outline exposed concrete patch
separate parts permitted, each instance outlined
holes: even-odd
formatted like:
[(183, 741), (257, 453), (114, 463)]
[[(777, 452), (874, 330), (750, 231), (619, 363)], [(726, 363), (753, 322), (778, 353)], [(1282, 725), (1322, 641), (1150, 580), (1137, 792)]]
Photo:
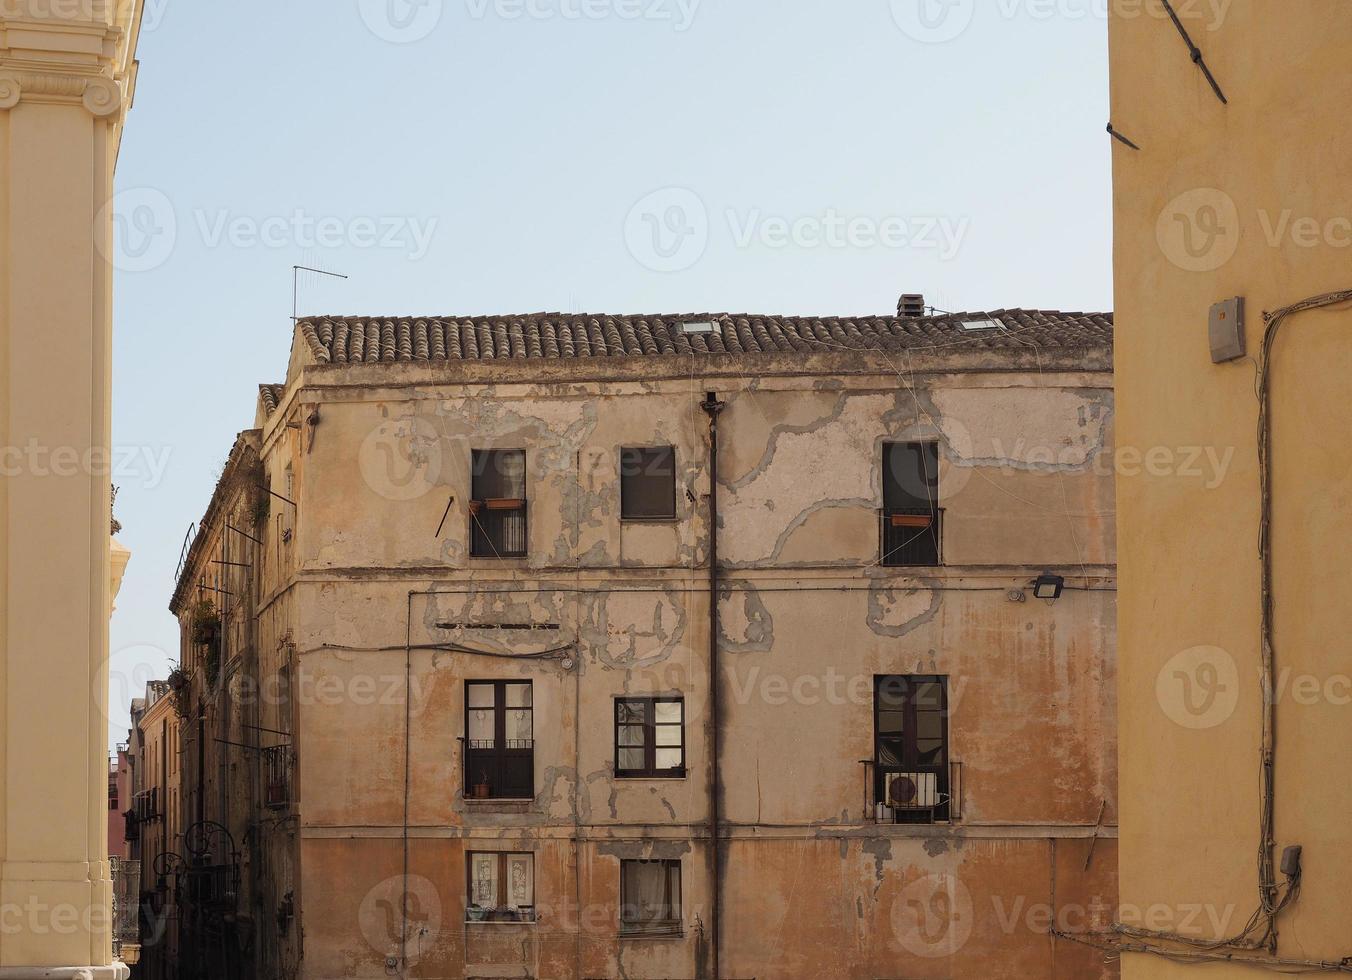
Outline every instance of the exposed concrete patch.
[(773, 617), (757, 589), (750, 582), (736, 581), (725, 581), (720, 588), (720, 639), (722, 648), (731, 653), (766, 653), (772, 651), (774, 643), (774, 628)]
[(875, 876), (880, 883), (884, 877), (884, 865), (892, 860), (892, 840), (885, 838), (878, 838), (870, 840), (865, 840), (862, 844), (863, 853), (873, 856), (875, 863)]
[(870, 585), (869, 598), (869, 610), (867, 620), (870, 629), (879, 635), (891, 637), (903, 637), (934, 619), (942, 606), (942, 593), (931, 587), (897, 589), (876, 582)]
[(935, 837), (924, 839), (923, 847), (927, 855), (931, 857), (938, 857), (948, 852), (949, 848), (948, 842), (942, 838)]
[[(596, 782), (605, 782), (609, 788), (608, 805), (611, 820), (618, 820), (618, 792), (613, 777), (613, 768), (610, 763), (603, 769), (589, 774), (584, 782), (589, 786)], [(590, 820), (590, 813), (582, 815), (584, 820)], [(583, 799), (587, 801), (587, 795), (583, 793)], [(589, 810), (589, 799), (587, 805)]]
[[(949, 451), (948, 460), (959, 467), (999, 467), (1037, 472), (1065, 472), (1085, 469), (1104, 448), (1112, 412), (1112, 392), (1080, 389), (1036, 388), (947, 388), (930, 393)], [(1078, 436), (1069, 434), (1065, 419), (1077, 419)]]
[(597, 842), (596, 850), (598, 854), (626, 860), (678, 860), (691, 853), (692, 849), (691, 841), (663, 840), (649, 840), (647, 841), (607, 841)]

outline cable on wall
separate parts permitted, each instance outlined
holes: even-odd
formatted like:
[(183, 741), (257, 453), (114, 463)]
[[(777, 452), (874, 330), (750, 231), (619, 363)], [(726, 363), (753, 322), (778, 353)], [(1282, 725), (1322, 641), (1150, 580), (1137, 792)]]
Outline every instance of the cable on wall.
[[(1260, 838), (1258, 848), (1259, 906), (1238, 934), (1226, 939), (1202, 940), (1169, 932), (1131, 928), (1117, 923), (1111, 933), (1068, 933), (1052, 928), (1052, 935), (1118, 954), (1124, 952), (1149, 953), (1187, 964), (1233, 962), (1266, 967), (1277, 972), (1296, 973), (1327, 972), (1352, 973), (1352, 954), (1337, 961), (1296, 960), (1277, 957), (1277, 918), (1300, 897), (1301, 870), (1286, 875), (1285, 887), (1278, 887), (1274, 863), (1276, 794), (1275, 789), (1275, 761), (1277, 706), (1275, 697), (1276, 651), (1274, 620), (1272, 419), (1271, 393), (1275, 346), (1285, 321), (1299, 313), (1352, 303), (1352, 288), (1314, 296), (1264, 315), (1266, 327), (1258, 369), (1257, 392), (1259, 401), (1257, 438), (1260, 487), (1259, 555), (1261, 568), (1260, 615), (1262, 734), (1260, 753)], [(1146, 940), (1164, 941), (1193, 947), (1189, 952), (1161, 947)], [(1233, 951), (1266, 949), (1267, 957)], [(1122, 935), (1141, 941), (1123, 942)]]
[(1163, 6), (1188, 48), (1191, 59), (1202, 72), (1216, 96), (1222, 104), (1228, 105), (1228, 100), (1214, 76), (1207, 65), (1201, 51), (1194, 42), (1176, 12), (1170, 0), (1160, 0)]

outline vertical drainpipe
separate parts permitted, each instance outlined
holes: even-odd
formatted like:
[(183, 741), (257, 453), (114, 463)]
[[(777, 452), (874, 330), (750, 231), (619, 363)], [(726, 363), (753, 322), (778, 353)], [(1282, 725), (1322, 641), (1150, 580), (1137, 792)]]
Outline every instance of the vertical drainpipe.
[(712, 862), (711, 923), (711, 959), (713, 980), (721, 978), (719, 966), (721, 912), (720, 899), (722, 873), (720, 855), (721, 806), (718, 638), (719, 630), (718, 595), (718, 418), (727, 405), (713, 392), (708, 392), (701, 407), (709, 417), (709, 473), (710, 479), (709, 510), (709, 696), (711, 743), (709, 836)]

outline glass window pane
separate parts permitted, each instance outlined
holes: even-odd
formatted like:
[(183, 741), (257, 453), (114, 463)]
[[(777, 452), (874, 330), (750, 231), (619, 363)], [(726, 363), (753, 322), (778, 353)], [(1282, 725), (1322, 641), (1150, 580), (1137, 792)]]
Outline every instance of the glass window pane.
[(939, 712), (925, 711), (917, 714), (916, 723), (917, 737), (923, 739), (938, 739), (942, 737), (944, 720)]
[(681, 866), (679, 861), (674, 861), (667, 864), (670, 887), (671, 902), (669, 908), (670, 918), (675, 920), (680, 918), (681, 902)]
[(525, 483), (526, 461), (524, 451), (517, 450), (497, 451), (476, 451), (472, 455), (472, 491), (474, 500), (507, 499), (521, 499), (525, 497)]
[(510, 707), (532, 707), (532, 685), (528, 683), (513, 683), (506, 685), (506, 705)]
[(624, 725), (619, 728), (618, 736), (619, 734), (618, 744), (625, 746), (642, 746), (644, 743), (644, 730), (641, 726), (635, 725)]
[(498, 856), (494, 854), (474, 854), (472, 857), (470, 902), (486, 908), (495, 908), (497, 904), (497, 888)]
[(899, 708), (904, 704), (909, 687), (907, 679), (902, 677), (893, 676), (879, 679), (877, 683), (877, 702), (880, 707), (886, 707)]
[(506, 738), (510, 741), (528, 741), (532, 739), (532, 711), (528, 709), (509, 709), (506, 713)]
[(491, 684), (467, 684), (467, 691), (468, 704), (472, 708), (484, 707), (491, 708), (495, 705), (495, 687)]
[(904, 712), (897, 710), (880, 710), (877, 714), (878, 732), (883, 733), (900, 733), (904, 731)]
[(682, 752), (680, 748), (672, 749), (657, 749), (655, 766), (659, 770), (667, 770), (676, 769), (680, 767), (682, 763)]
[(915, 686), (913, 701), (919, 708), (925, 708), (939, 710), (943, 709), (943, 683), (930, 681), (919, 683)]
[(644, 750), (640, 748), (621, 748), (619, 752), (619, 767), (623, 770), (640, 770), (644, 768)]
[(474, 709), (469, 712), (469, 729), (468, 738), (474, 742), (487, 742), (491, 744), (495, 738), (494, 713), (491, 709)]
[(682, 743), (682, 727), (678, 725), (661, 725), (656, 728), (656, 744), (659, 746), (680, 746)]
[(621, 515), (625, 518), (671, 518), (675, 516), (675, 471), (674, 450), (668, 447), (655, 449), (623, 449), (621, 455), (620, 473), (621, 481)]
[(938, 444), (934, 442), (920, 443), (897, 443), (884, 445), (883, 474), (884, 507), (890, 510), (903, 509), (925, 509), (937, 504), (939, 495)]
[(620, 723), (631, 722), (642, 722), (644, 718), (644, 702), (628, 701), (618, 701), (617, 706), (617, 719)]
[(533, 856), (525, 854), (507, 856), (508, 888), (507, 892), (508, 906), (515, 909), (534, 905), (533, 888)]
[(682, 721), (682, 702), (656, 702), (655, 707), (655, 720), (658, 724), (669, 723), (678, 723)]

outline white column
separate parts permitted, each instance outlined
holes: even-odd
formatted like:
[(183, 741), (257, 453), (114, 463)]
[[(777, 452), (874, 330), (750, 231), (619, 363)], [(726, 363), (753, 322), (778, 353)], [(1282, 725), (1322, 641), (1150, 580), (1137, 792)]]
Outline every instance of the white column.
[(109, 262), (112, 178), (121, 128), (132, 85), (136, 6), (129, 0), (92, 0), (63, 4), (0, 0), (0, 454), (0, 775), (0, 978), (70, 978), (116, 980), (128, 971), (111, 960), (111, 885), (106, 849), (108, 625), (111, 568), (109, 499), (111, 272)]

